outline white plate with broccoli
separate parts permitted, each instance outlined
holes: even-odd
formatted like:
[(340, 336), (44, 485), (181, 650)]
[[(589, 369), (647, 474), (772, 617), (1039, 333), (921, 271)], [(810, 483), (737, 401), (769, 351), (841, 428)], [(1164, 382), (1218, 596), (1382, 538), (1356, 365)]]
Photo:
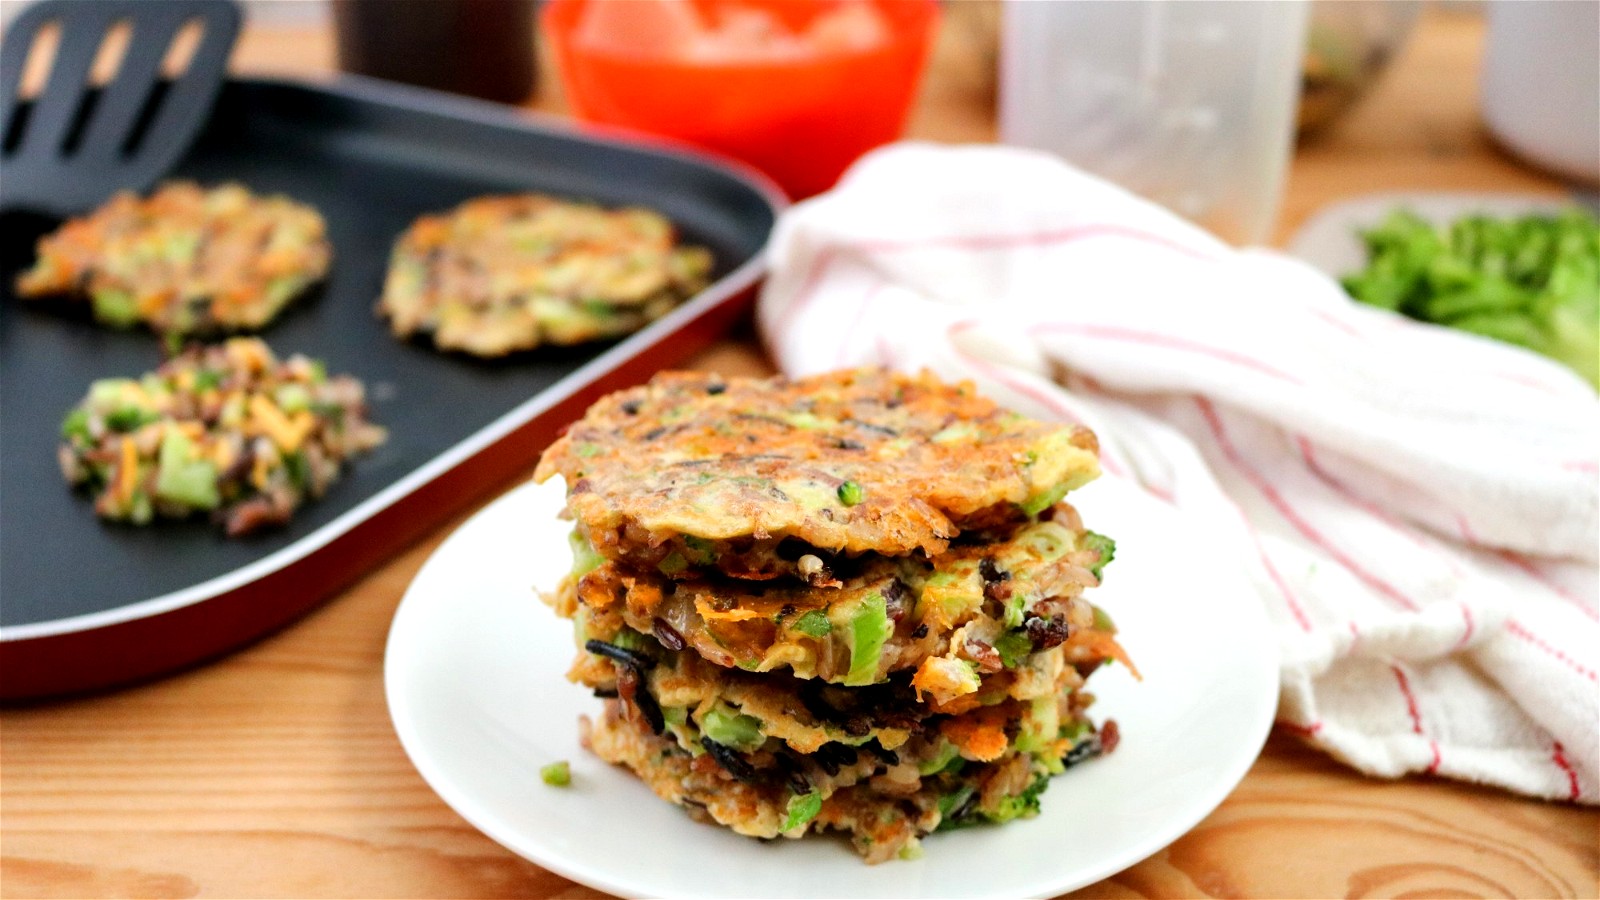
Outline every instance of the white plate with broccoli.
[(502, 845), (545, 868), (600, 890), (628, 896), (761, 897), (903, 897), (1052, 896), (1102, 879), (1153, 854), (1195, 826), (1227, 797), (1258, 756), (1276, 712), (1277, 658), (1269, 622), (1240, 572), (1218, 564), (1210, 547), (1171, 508), (1108, 478), (1072, 494), (1084, 516), (1117, 539), (1117, 560), (1094, 599), (1118, 621), (1120, 639), (1145, 677), (1137, 683), (1121, 665), (1095, 675), (1095, 717), (1117, 719), (1122, 737), (1116, 751), (1052, 778), (1038, 817), (931, 835), (921, 858), (866, 866), (844, 840), (821, 836), (764, 843), (693, 821), (626, 772), (592, 756), (578, 742), (578, 716), (597, 713), (601, 704), (563, 676), (575, 652), (571, 626), (538, 601), (534, 587), (551, 587), (571, 564), (560, 482), (519, 487), (478, 513), (442, 544), (414, 579), (396, 615), (387, 648), (386, 691), (399, 739), (425, 779), (464, 818)]
[(1338, 279), (1356, 300), (1418, 319), (1519, 345), (1565, 364), (1600, 389), (1600, 228), (1594, 212), (1569, 199), (1531, 195), (1462, 193), (1395, 193), (1372, 195), (1325, 208), (1304, 225), (1289, 242), (1288, 251)]

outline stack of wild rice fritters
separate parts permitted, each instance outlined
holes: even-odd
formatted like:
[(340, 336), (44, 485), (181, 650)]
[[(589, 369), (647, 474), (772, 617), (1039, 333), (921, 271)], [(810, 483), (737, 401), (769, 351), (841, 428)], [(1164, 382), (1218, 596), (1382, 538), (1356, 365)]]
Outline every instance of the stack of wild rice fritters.
[(1033, 815), (1049, 776), (1116, 745), (1114, 722), (1097, 729), (1086, 715), (1085, 677), (1109, 659), (1127, 661), (1108, 618), (1081, 597), (1111, 558), (1112, 542), (1085, 529), (1063, 495), (1098, 475), (1096, 438), (1083, 427), (1039, 423), (1000, 409), (966, 385), (863, 369), (797, 380), (750, 380), (677, 372), (601, 400), (544, 454), (535, 477), (564, 476), (572, 519), (573, 571), (550, 599), (559, 613), (575, 620), (581, 652), (568, 675), (606, 699), (603, 714), (585, 726), (586, 744), (603, 759), (628, 766), (660, 796), (740, 833), (765, 839), (833, 828), (847, 833), (870, 863), (918, 853), (918, 837), (933, 831)]

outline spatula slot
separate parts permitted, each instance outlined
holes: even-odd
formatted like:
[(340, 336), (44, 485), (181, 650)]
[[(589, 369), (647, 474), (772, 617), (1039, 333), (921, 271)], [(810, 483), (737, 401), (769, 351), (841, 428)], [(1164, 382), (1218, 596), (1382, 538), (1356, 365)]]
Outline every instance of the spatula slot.
[(33, 99), (42, 92), (54, 65), (60, 44), (62, 27), (59, 20), (49, 20), (38, 28), (29, 46), (22, 70), (22, 80), (17, 89), (17, 96), (23, 99)]
[(158, 81), (152, 86), (119, 148), (119, 155), (125, 159), (132, 157), (138, 150), (151, 128), (170, 89), (170, 82)]
[(204, 21), (198, 18), (190, 18), (179, 28), (163, 59), (161, 70), (162, 76), (172, 81), (183, 75), (191, 65), (204, 39), (206, 30)]

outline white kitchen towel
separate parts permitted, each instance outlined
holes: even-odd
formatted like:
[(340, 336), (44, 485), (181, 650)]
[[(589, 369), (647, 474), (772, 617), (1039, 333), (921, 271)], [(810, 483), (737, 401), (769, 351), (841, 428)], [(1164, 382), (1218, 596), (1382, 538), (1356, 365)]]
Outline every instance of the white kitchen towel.
[(1328, 277), (1293, 259), (1266, 250), (1235, 250), (1164, 210), (1042, 154), (1006, 148), (903, 144), (877, 151), (858, 163), (833, 191), (788, 210), (776, 230), (757, 321), (781, 368), (790, 375), (875, 364), (971, 379), (994, 398), (1040, 418), (1079, 420), (1099, 433), (1106, 477), (1127, 479), (1182, 511), (1222, 565), (1247, 568), (1280, 638), (1282, 725), (1362, 771), (1385, 777), (1426, 771), (1547, 798), (1593, 803), (1600, 799), (1600, 596), (1596, 565), (1600, 512), (1600, 405), (1589, 385), (1554, 363), (1514, 348), (1357, 306)]

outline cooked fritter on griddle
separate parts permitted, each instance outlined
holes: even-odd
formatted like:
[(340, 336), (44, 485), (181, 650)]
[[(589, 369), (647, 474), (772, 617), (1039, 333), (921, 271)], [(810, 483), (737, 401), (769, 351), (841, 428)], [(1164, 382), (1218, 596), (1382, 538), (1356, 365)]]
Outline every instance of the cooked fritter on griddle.
[(1050, 510), (1051, 520), (1028, 522), (992, 542), (964, 542), (937, 556), (861, 557), (841, 563), (836, 587), (820, 589), (792, 580), (754, 581), (715, 576), (676, 581), (656, 573), (641, 573), (592, 553), (575, 532), (572, 537), (580, 563), (574, 574), (574, 596), (583, 604), (591, 632), (608, 635), (624, 627), (673, 639), (718, 665), (758, 672), (789, 669), (799, 676), (852, 685), (878, 683), (895, 671), (918, 670), (931, 684), (955, 659), (974, 663), (979, 674), (996, 671), (1031, 652), (1060, 644), (1072, 627), (1081, 633), (1093, 623), (1090, 607), (1078, 597), (1084, 588), (1097, 584), (1099, 570), (1109, 556), (1110, 540), (1082, 530), (1075, 511), (1065, 502)]
[(98, 322), (124, 328), (142, 322), (159, 333), (180, 334), (257, 330), (267, 325), (291, 301), (326, 274), (331, 255), (323, 220), (315, 209), (282, 196), (258, 196), (236, 183), (205, 189), (192, 182), (167, 182), (147, 198), (123, 192), (86, 217), (73, 219), (39, 241), (36, 263), (17, 277), (16, 290), (21, 297), (75, 296), (87, 299)]
[(1040, 423), (999, 408), (967, 383), (947, 385), (927, 372), (915, 378), (882, 370), (852, 370), (799, 379), (728, 379), (701, 373), (663, 373), (649, 384), (603, 397), (545, 453), (534, 476), (541, 481), (560, 473), (568, 485), (568, 506), (582, 535), (601, 556), (681, 578), (704, 566), (741, 578), (800, 576), (820, 585), (830, 582), (826, 557), (831, 555), (941, 553), (960, 532), (1001, 527), (1038, 514), (1098, 474), (1097, 446), (1092, 432), (1078, 426)]
[(678, 245), (673, 224), (656, 212), (638, 208), (611, 209), (534, 194), (472, 199), (446, 214), (420, 217), (396, 242), (379, 306), (396, 336), (428, 335), (437, 347), (491, 358), (544, 345), (567, 345), (630, 334), (665, 314), (707, 285), (714, 260), (706, 248)]
[(339, 475), (344, 461), (383, 442), (385, 431), (367, 421), (362, 383), (347, 375), (328, 377), (322, 363), (297, 355), (280, 362), (260, 339), (236, 338), (219, 345), (192, 348), (143, 377), (99, 380), (63, 423), (59, 459), (66, 479), (95, 493), (95, 510), (102, 518), (144, 524), (156, 517), (182, 518), (208, 511), (232, 537), (286, 522), (301, 504), (326, 492)]

